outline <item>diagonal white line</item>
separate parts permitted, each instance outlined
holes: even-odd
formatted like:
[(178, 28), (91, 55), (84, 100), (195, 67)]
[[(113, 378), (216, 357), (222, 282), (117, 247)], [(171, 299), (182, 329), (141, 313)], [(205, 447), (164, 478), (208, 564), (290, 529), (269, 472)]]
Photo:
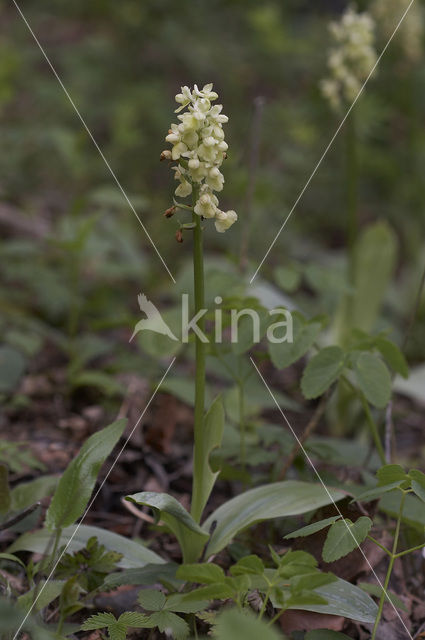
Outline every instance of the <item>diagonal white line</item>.
[(344, 517), (329, 491), (317, 469), (291, 425), (289, 421), (281, 408), (272, 391), (257, 366), (253, 358), (250, 355), (250, 359), (259, 376), (269, 393), (286, 423), (308, 462), (312, 468), (319, 481), (323, 487), (338, 513), (342, 518), (347, 527), (347, 529), (355, 542), (364, 559), (368, 565), (374, 577), (377, 581), (387, 599), (390, 603), (411, 640), (413, 640), (413, 638), (395, 606), (389, 597), (387, 591), (379, 578), (360, 545), (357, 541), (351, 529), (345, 521)]
[(38, 600), (47, 584), (52, 577), (58, 565), (72, 542), (80, 527), (94, 503), (123, 452), (154, 398), (176, 359), (176, 357), (174, 357), (153, 392), (143, 411), (131, 431), (114, 460), (106, 475), (86, 509), (80, 521), (77, 525), (69, 540), (64, 548), (42, 587), (29, 610), (26, 614), (15, 634), (12, 640), (17, 640), (19, 634), (28, 618), (31, 614)]
[(397, 32), (412, 5), (415, 0), (411, 0), (407, 8), (403, 14), (389, 39), (376, 61), (350, 107), (335, 132), (316, 165), (284, 221), (270, 245), (264, 256), (251, 279), (250, 284), (252, 283), (271, 251), (278, 239), (286, 224), (290, 218), (318, 170), (350, 114), (361, 95), (369, 80), (373, 74), (390, 44)]
[(110, 173), (134, 215), (137, 219), (156, 253), (173, 282), (177, 283), (159, 251), (124, 189), (101, 149), (69, 93), (54, 66), (31, 27), (28, 21), (16, 1), (12, 0), (13, 3), (49, 66), (86, 131)]

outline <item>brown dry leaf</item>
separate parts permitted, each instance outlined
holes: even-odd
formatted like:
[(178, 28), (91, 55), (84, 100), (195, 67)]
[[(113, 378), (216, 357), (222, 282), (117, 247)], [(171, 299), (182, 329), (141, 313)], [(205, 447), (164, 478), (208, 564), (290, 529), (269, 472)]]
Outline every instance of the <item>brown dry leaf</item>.
[(282, 629), (285, 634), (290, 634), (294, 631), (309, 631), (319, 629), (327, 629), (335, 631), (340, 631), (344, 628), (345, 621), (345, 617), (318, 613), (302, 610), (286, 610), (279, 620)]

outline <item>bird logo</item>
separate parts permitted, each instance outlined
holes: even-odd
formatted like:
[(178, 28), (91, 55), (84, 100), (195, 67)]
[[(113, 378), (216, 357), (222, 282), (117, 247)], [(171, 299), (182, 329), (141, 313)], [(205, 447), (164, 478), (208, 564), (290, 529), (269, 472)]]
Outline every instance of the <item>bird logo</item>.
[(139, 321), (136, 325), (133, 333), (129, 341), (130, 343), (137, 333), (143, 330), (148, 330), (165, 335), (175, 341), (179, 341), (163, 319), (159, 311), (153, 303), (143, 294), (138, 294), (138, 301), (140, 310), (145, 313), (147, 317)]

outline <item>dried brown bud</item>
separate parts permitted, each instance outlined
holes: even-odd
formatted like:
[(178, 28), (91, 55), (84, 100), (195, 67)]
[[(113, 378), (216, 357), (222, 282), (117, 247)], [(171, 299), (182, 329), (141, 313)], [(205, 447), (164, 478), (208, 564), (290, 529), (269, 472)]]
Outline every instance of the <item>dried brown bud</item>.
[(226, 159), (228, 158), (228, 155), (225, 151), (223, 154), (223, 158)]
[(176, 210), (176, 206), (172, 206), (165, 211), (163, 215), (167, 218), (171, 218), (174, 214)]
[(160, 161), (169, 160), (173, 159), (172, 158), (172, 155), (170, 150), (163, 150), (161, 153), (160, 157)]
[(183, 241), (183, 234), (180, 228), (178, 231), (177, 229), (175, 236), (178, 243), (182, 243)]

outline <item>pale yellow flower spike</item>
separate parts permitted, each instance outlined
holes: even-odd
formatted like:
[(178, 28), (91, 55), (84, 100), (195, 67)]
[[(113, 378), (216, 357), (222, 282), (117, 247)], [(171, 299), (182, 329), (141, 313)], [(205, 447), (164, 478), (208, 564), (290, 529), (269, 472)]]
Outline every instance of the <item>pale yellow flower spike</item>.
[(222, 114), (222, 105), (211, 105), (218, 97), (211, 82), (200, 89), (195, 84), (192, 90), (187, 86), (182, 87), (180, 92), (174, 97), (179, 106), (176, 111), (179, 124), (171, 124), (169, 132), (165, 139), (172, 145), (171, 151), (163, 152), (163, 158), (170, 157), (179, 164), (174, 167), (175, 177), (180, 183), (175, 191), (175, 195), (182, 198), (189, 196), (193, 190), (192, 185), (196, 183), (199, 188), (199, 197), (193, 209), (196, 214), (205, 218), (214, 218), (217, 232), (225, 232), (237, 219), (237, 214), (232, 210), (225, 212), (220, 210), (218, 199), (214, 193), (223, 190), (224, 178), (220, 168), (225, 158), (228, 146), (224, 139), (223, 124), (227, 123), (228, 117)]

